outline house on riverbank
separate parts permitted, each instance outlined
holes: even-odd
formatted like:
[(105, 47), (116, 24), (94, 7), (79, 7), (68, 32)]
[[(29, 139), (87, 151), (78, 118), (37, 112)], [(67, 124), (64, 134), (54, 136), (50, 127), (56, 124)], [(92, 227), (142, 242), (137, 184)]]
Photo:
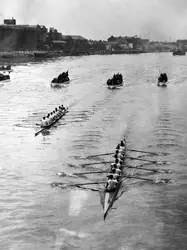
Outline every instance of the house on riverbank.
[(136, 36), (130, 37), (126, 36), (122, 37), (123, 36), (116, 37), (113, 36), (109, 37), (107, 42), (106, 43), (106, 50), (109, 51), (125, 51), (129, 50), (133, 51), (134, 50), (138, 51), (138, 50), (142, 51), (144, 44), (149, 43), (149, 40), (147, 39), (142, 39)]

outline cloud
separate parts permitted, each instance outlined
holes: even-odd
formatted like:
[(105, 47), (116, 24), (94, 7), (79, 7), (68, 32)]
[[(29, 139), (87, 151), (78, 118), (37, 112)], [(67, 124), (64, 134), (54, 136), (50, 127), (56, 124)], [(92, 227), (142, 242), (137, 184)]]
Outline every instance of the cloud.
[(98, 39), (106, 39), (111, 35), (137, 35), (146, 36), (155, 40), (164, 40), (181, 38), (185, 38), (187, 35), (187, 22), (186, 18), (187, 12), (187, 0), (103, 0), (96, 1), (94, 0), (33, 0), (1, 0), (1, 5), (0, 18), (2, 22), (4, 18), (10, 18), (13, 16), (17, 19), (17, 23), (30, 24), (39, 24), (46, 25), (46, 27), (54, 27), (64, 34), (78, 34), (87, 38)]

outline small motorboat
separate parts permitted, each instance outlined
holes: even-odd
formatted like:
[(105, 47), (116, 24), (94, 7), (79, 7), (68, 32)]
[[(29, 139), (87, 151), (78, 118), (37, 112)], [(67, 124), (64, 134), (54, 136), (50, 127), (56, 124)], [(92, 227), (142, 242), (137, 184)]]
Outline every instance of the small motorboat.
[(0, 73), (0, 81), (3, 82), (9, 80), (10, 80), (10, 76), (9, 75), (5, 75)]
[(13, 71), (10, 65), (6, 65), (8, 66), (0, 66), (0, 71), (7, 72), (12, 72)]
[(65, 84), (69, 84), (70, 82), (69, 76), (68, 78), (64, 79), (64, 81), (59, 82), (58, 83), (57, 78), (54, 78), (52, 82), (51, 81), (51, 86), (54, 87), (59, 87)]
[(174, 56), (179, 55), (179, 56), (186, 55), (186, 52), (184, 50), (178, 49), (177, 50), (173, 52), (173, 54)]
[(167, 87), (167, 83), (165, 82), (159, 82), (158, 81), (157, 86), (162, 87)]
[(117, 75), (113, 74), (115, 75), (111, 78), (113, 79), (109, 79), (108, 78), (107, 83), (108, 88), (113, 89), (114, 89), (118, 87), (123, 85), (123, 78), (122, 74), (118, 74), (120, 73), (116, 74)]
[(162, 87), (167, 87), (168, 78), (166, 73), (161, 73), (158, 79), (158, 81), (157, 86)]
[(64, 72), (58, 76), (59, 77), (53, 79), (51, 82), (51, 86), (56, 87), (66, 84), (69, 84), (70, 80), (69, 78), (68, 71), (66, 72)]

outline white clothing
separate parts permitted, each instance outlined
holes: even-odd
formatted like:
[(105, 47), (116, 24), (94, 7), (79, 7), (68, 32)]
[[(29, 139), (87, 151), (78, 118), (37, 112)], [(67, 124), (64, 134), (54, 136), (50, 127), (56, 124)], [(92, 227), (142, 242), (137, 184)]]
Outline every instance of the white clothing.
[(110, 189), (114, 189), (115, 188), (117, 183), (118, 183), (117, 180), (109, 179), (108, 182), (108, 187), (106, 188)]
[(117, 175), (121, 174), (121, 171), (118, 167), (116, 170), (116, 174), (119, 174)]

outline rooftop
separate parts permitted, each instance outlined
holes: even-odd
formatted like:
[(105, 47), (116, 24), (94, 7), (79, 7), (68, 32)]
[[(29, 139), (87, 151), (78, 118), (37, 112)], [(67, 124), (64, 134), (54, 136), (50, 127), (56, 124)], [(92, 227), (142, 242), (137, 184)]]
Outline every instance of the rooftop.
[(77, 35), (62, 35), (62, 39), (66, 40), (67, 39), (70, 37), (74, 40), (87, 40), (87, 39), (81, 36)]

